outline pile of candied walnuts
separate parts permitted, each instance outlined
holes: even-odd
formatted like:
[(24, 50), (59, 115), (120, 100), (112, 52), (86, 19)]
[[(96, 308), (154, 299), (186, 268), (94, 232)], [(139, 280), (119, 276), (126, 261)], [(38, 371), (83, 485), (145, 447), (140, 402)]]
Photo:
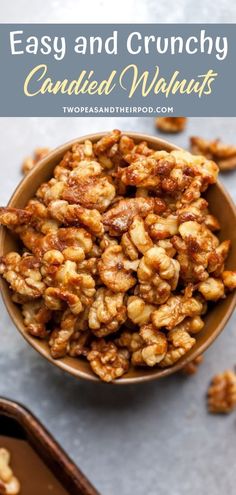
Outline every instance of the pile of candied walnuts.
[(12, 252), (0, 259), (0, 272), (11, 287), (13, 300), (21, 305), (26, 331), (38, 338), (47, 340), (53, 358), (58, 359), (67, 356), (87, 358), (93, 371), (103, 380), (108, 382), (121, 376), (128, 371), (130, 365), (152, 367), (157, 365), (162, 368), (173, 365), (196, 344), (196, 334), (204, 328), (203, 316), (206, 312), (208, 302), (219, 300), (236, 287), (236, 273), (223, 269), (230, 247), (230, 240), (219, 241), (215, 233), (220, 229), (219, 221), (210, 213), (207, 201), (201, 196), (208, 187), (217, 181), (218, 165), (202, 156), (194, 156), (182, 149), (169, 152), (150, 149), (146, 142), (135, 143), (131, 138), (115, 130), (94, 144), (90, 141), (74, 144), (54, 170), (53, 178), (42, 184), (24, 209), (0, 208), (0, 223), (15, 232), (23, 243), (22, 253)]

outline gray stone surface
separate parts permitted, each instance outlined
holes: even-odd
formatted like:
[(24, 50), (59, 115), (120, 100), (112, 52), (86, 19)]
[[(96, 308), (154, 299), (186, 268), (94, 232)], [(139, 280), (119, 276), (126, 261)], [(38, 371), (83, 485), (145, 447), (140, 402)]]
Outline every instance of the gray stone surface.
[[(217, 495), (223, 492), (234, 495), (236, 482), (235, 459), (236, 448), (235, 444), (236, 414), (226, 417), (211, 417), (207, 415), (205, 405), (205, 393), (210, 377), (218, 371), (236, 363), (235, 336), (235, 317), (231, 318), (224, 331), (205, 355), (205, 361), (197, 375), (187, 379), (180, 376), (174, 376), (161, 381), (126, 387), (117, 387), (81, 382), (65, 374), (48, 363), (25, 343), (11, 323), (2, 302), (0, 308), (0, 395), (20, 401), (32, 410), (48, 428), (103, 495), (157, 495)], [(7, 1), (1, 7), (1, 22), (182, 22), (233, 22), (236, 18), (236, 5), (228, 0), (215, 2), (182, 0), (178, 2), (127, 0), (123, 2), (102, 1), (50, 0), (43, 2), (32, 0)], [(153, 119), (144, 118), (96, 119), (51, 119), (0, 119), (1, 152), (0, 179), (0, 204), (6, 203), (20, 179), (20, 161), (36, 146), (54, 146), (80, 135), (99, 130), (108, 130), (115, 127), (154, 133)], [(230, 142), (236, 142), (236, 119), (191, 119), (186, 133), (174, 138), (175, 143), (187, 146), (189, 135), (199, 134), (209, 137), (219, 136)], [(232, 195), (236, 200), (236, 173), (221, 178)]]

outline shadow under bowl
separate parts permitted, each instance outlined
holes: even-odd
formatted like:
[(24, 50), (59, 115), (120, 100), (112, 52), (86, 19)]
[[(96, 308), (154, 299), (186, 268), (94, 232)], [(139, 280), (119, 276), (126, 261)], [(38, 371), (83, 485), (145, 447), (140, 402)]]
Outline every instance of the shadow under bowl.
[[(205, 322), (204, 328), (196, 337), (197, 341), (194, 347), (173, 366), (165, 369), (151, 368), (130, 368), (129, 372), (121, 378), (113, 382), (118, 385), (131, 384), (157, 379), (175, 373), (207, 349), (214, 341), (223, 329), (232, 313), (236, 303), (236, 291), (212, 306), (204, 318)], [(11, 293), (6, 282), (1, 278), (0, 285), (4, 302), (11, 318), (19, 331), (29, 344), (51, 363), (76, 377), (98, 382), (100, 381), (93, 373), (89, 365), (85, 360), (68, 356), (55, 361), (51, 356), (47, 342), (35, 338), (26, 333), (20, 308), (11, 300)], [(107, 133), (97, 133), (75, 139), (57, 148), (40, 161), (32, 171), (21, 181), (10, 200), (8, 206), (22, 209), (34, 195), (40, 185), (51, 178), (54, 168), (60, 161), (65, 153), (71, 148), (74, 143), (83, 143), (85, 139), (89, 139), (94, 143)], [(236, 210), (233, 202), (222, 184), (218, 183), (210, 187), (205, 195), (210, 207), (211, 212), (218, 218), (221, 228), (219, 235), (220, 240), (230, 239), (233, 245), (226, 263), (227, 269), (234, 270), (236, 266)], [(171, 151), (179, 148), (172, 144), (159, 138), (143, 134), (131, 132), (123, 132), (138, 142), (145, 140), (152, 149)], [(0, 227), (0, 256), (4, 255), (13, 250), (17, 251), (19, 246), (15, 237), (8, 229)]]

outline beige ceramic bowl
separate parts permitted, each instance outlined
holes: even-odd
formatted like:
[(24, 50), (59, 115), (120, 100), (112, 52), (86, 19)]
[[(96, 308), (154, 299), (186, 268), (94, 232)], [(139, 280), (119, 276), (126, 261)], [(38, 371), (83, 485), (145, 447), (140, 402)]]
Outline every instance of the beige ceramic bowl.
[[(153, 368), (146, 369), (142, 368), (138, 369), (131, 368), (128, 373), (113, 383), (118, 384), (132, 384), (160, 378), (175, 373), (188, 363), (206, 350), (213, 342), (223, 329), (233, 310), (236, 302), (236, 291), (227, 296), (227, 298), (217, 303), (207, 314), (205, 318), (205, 327), (197, 336), (197, 343), (189, 352), (172, 367), (164, 369)], [(53, 170), (67, 150), (76, 142), (84, 142), (85, 138), (95, 142), (100, 139), (105, 133), (98, 133), (76, 139), (57, 148), (44, 158), (37, 165), (23, 180), (19, 185), (11, 198), (8, 206), (23, 208), (36, 191), (42, 182), (47, 181), (52, 175)], [(55, 361), (50, 355), (47, 343), (32, 337), (26, 333), (19, 307), (12, 302), (10, 292), (6, 283), (2, 279), (0, 283), (5, 305), (14, 323), (27, 342), (49, 361), (60, 368), (77, 377), (98, 382), (98, 379), (91, 370), (89, 365), (85, 360), (68, 357)], [(221, 226), (220, 239), (232, 239), (232, 248), (227, 263), (227, 269), (235, 269), (236, 265), (236, 211), (233, 202), (222, 185), (219, 183), (209, 188), (206, 197), (209, 202), (212, 213), (219, 219)], [(163, 150), (170, 151), (178, 148), (164, 140), (151, 136), (130, 132), (126, 133), (137, 142), (144, 140), (148, 142), (149, 146), (157, 150)], [(13, 235), (5, 228), (0, 229), (0, 256), (18, 248), (17, 242)]]

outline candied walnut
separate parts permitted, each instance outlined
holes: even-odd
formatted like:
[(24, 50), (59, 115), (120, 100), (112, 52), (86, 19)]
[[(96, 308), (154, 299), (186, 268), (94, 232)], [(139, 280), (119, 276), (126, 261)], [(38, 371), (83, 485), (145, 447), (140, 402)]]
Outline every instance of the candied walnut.
[(0, 492), (1, 494), (12, 495), (18, 495), (20, 492), (20, 484), (19, 480), (15, 477), (12, 470), (10, 466), (10, 453), (8, 450), (4, 448), (0, 448)]
[(206, 217), (208, 204), (206, 200), (202, 198), (200, 198), (187, 205), (185, 204), (180, 206), (177, 211), (178, 219), (179, 223), (183, 223), (189, 221), (195, 221), (199, 223), (203, 223), (204, 222)]
[(204, 225), (200, 224), (195, 221), (189, 221), (182, 223), (179, 227), (179, 232), (183, 240), (189, 243), (191, 249), (192, 247), (192, 251), (198, 255), (200, 250), (204, 251), (206, 253), (217, 247), (219, 245), (219, 241), (217, 237)]
[(68, 352), (70, 344), (70, 340), (75, 330), (76, 323), (77, 319), (77, 316), (73, 314), (68, 308), (64, 313), (61, 320), (60, 328), (55, 328), (51, 334), (49, 341), (50, 352), (52, 357), (55, 359), (57, 359), (65, 356)]
[(210, 272), (213, 276), (218, 277), (224, 268), (224, 261), (227, 256), (230, 246), (229, 242), (225, 241), (219, 245), (219, 240), (204, 224), (200, 224), (194, 221), (183, 222), (179, 227), (179, 231), (181, 238), (177, 236), (173, 237), (172, 241), (173, 245), (177, 251), (177, 259), (180, 264), (180, 274), (182, 279), (186, 282), (196, 282), (203, 281), (208, 278)]
[(116, 143), (120, 140), (121, 136), (121, 132), (118, 130), (113, 130), (108, 134), (102, 137), (98, 142), (94, 144), (94, 151), (96, 155), (102, 154), (109, 149)]
[(124, 303), (124, 293), (115, 293), (105, 288), (101, 288), (96, 291), (95, 299), (89, 311), (88, 320), (90, 328), (94, 334), (98, 337), (104, 337), (112, 333), (116, 332), (125, 321), (126, 319), (126, 307)]
[(45, 338), (48, 334), (47, 330), (46, 325), (50, 320), (52, 316), (52, 312), (47, 308), (42, 300), (36, 300), (23, 304), (22, 308), (22, 312), (24, 320), (24, 324), (27, 330), (32, 336), (41, 338)]
[(45, 279), (50, 287), (46, 288), (44, 295), (45, 304), (49, 309), (56, 310), (60, 310), (63, 302), (67, 303), (70, 309), (73, 314), (78, 314), (83, 310), (85, 306), (92, 303), (95, 292), (95, 281), (91, 275), (85, 272), (79, 271), (76, 263), (68, 260), (56, 268), (56, 270), (49, 274)]
[[(217, 179), (219, 169), (217, 165), (213, 160), (209, 160), (202, 156), (195, 156), (191, 154), (186, 151), (180, 150), (175, 150), (170, 154), (175, 157), (176, 163), (182, 168), (184, 162), (184, 170), (187, 163), (187, 168), (186, 172), (191, 176), (200, 178), (201, 185), (200, 186), (200, 192), (204, 191), (209, 184), (214, 184)], [(193, 185), (195, 185), (194, 182), (193, 180)]]
[(34, 151), (33, 156), (25, 158), (22, 164), (22, 171), (25, 175), (29, 173), (42, 158), (49, 154), (50, 150), (50, 148), (36, 148)]
[[(47, 207), (36, 198), (29, 201), (25, 209), (31, 216), (30, 222), (30, 226), (34, 228), (38, 231), (46, 235), (47, 234), (52, 233), (57, 231), (59, 227), (59, 222), (56, 220), (51, 218)], [(26, 227), (28, 227), (28, 223)]]
[(17, 232), (17, 227), (20, 227), (21, 225), (25, 225), (29, 223), (31, 219), (31, 214), (29, 211), (22, 209), (13, 208), (7, 207), (0, 207), (0, 224), (6, 226), (10, 229), (16, 230)]
[(208, 395), (208, 409), (210, 413), (223, 413), (227, 414), (232, 412), (236, 407), (236, 374), (230, 370), (226, 370), (225, 372), (218, 374), (214, 376), (208, 390), (207, 397)]
[(161, 183), (161, 177), (157, 174), (155, 169), (157, 164), (157, 160), (152, 157), (146, 157), (141, 155), (137, 155), (135, 160), (127, 167), (120, 170), (119, 172), (119, 176), (122, 182), (126, 185), (134, 186), (139, 187), (147, 187), (158, 188)]
[(165, 240), (160, 240), (155, 244), (159, 247), (163, 248), (168, 256), (172, 258), (175, 256), (176, 252), (175, 248), (174, 248), (172, 243), (170, 239), (163, 239)]
[(132, 353), (131, 363), (136, 366), (141, 366), (146, 365), (152, 367), (161, 362), (165, 356), (167, 351), (167, 339), (164, 333), (157, 331), (153, 325), (149, 324), (141, 327), (140, 331), (140, 335), (143, 341), (142, 348), (137, 350)]
[(171, 296), (164, 305), (163, 304), (153, 312), (151, 318), (153, 323), (156, 328), (166, 327), (169, 331), (175, 327), (183, 321), (186, 317), (190, 317), (199, 316), (202, 312), (203, 308), (203, 304), (197, 299), (193, 297), (186, 298), (184, 294), (184, 296)]
[(142, 218), (138, 216), (135, 216), (129, 229), (129, 233), (131, 241), (136, 248), (143, 254), (147, 252), (153, 245), (153, 243), (146, 230), (144, 222)]
[(124, 348), (128, 349), (129, 352), (132, 353), (140, 349), (143, 345), (143, 340), (139, 332), (133, 332), (126, 330), (121, 333), (119, 337), (115, 339), (115, 344), (120, 348)]
[(149, 323), (151, 316), (152, 312), (154, 311), (156, 307), (154, 305), (148, 304), (141, 298), (137, 296), (131, 296), (128, 298), (127, 305), (127, 313), (129, 318), (134, 324), (139, 325), (143, 325)]
[[(88, 331), (84, 331), (78, 332), (77, 329), (75, 333), (76, 334), (72, 335), (68, 352), (69, 356), (73, 357), (77, 357), (82, 356), (87, 357), (89, 350), (89, 343), (91, 339), (91, 332), (87, 330)], [(77, 324), (76, 327), (77, 328)]]
[(109, 209), (103, 216), (103, 223), (105, 227), (107, 227), (110, 235), (120, 235), (128, 230), (132, 222), (133, 218), (137, 215), (144, 218), (151, 212), (156, 211), (164, 211), (166, 207), (165, 202), (158, 198), (145, 198), (139, 197), (137, 198), (129, 198), (120, 200), (114, 207)]
[(168, 341), (168, 349), (164, 358), (160, 363), (160, 367), (168, 367), (172, 365), (176, 362), (192, 348), (196, 342), (196, 339), (192, 337), (187, 330), (188, 326), (185, 325), (185, 321), (170, 330), (167, 337)]
[(160, 118), (156, 118), (156, 126), (158, 130), (164, 133), (178, 133), (183, 132), (186, 126), (187, 121), (187, 117), (158, 117)]
[(132, 262), (126, 259), (123, 253), (121, 246), (117, 245), (111, 245), (104, 251), (98, 263), (98, 269), (100, 277), (105, 286), (112, 290), (114, 292), (126, 292), (135, 284), (136, 280), (134, 276), (132, 275), (131, 270), (137, 267), (136, 261)]
[(104, 232), (104, 228), (102, 222), (102, 218), (98, 210), (94, 209), (88, 209), (83, 207), (79, 205), (70, 205), (67, 201), (61, 200), (55, 200), (50, 203), (48, 209), (49, 212), (52, 217), (53, 218), (64, 224), (69, 225), (73, 224), (79, 226), (81, 225), (87, 227), (90, 233), (96, 236), (101, 236)]
[(96, 257), (89, 257), (89, 258), (79, 262), (78, 264), (77, 262), (77, 267), (78, 273), (84, 273), (89, 274), (94, 276), (98, 274), (98, 272), (97, 265), (98, 261)]
[(178, 283), (179, 273), (179, 265), (178, 261), (173, 259), (168, 256), (163, 248), (154, 246), (145, 253), (139, 264), (137, 272), (139, 283), (137, 289), (141, 297), (148, 303), (159, 304), (166, 302), (170, 295), (171, 291), (176, 289)]
[(145, 224), (147, 228), (151, 238), (155, 241), (166, 239), (172, 237), (178, 233), (178, 220), (177, 216), (171, 214), (165, 218), (154, 214), (149, 214), (145, 220)]
[[(48, 251), (52, 250), (56, 250), (61, 251), (63, 255), (67, 248), (74, 249), (76, 253), (81, 252), (81, 258), (86, 254), (90, 252), (93, 246), (91, 234), (82, 228), (70, 227), (68, 228), (60, 228), (55, 232), (47, 234), (44, 236), (35, 236), (33, 232), (28, 232), (28, 234), (21, 235), (22, 240), (27, 246), (31, 245), (32, 252), (41, 257)], [(67, 256), (65, 253), (65, 257)]]
[(139, 257), (139, 252), (135, 245), (133, 243), (130, 237), (129, 233), (126, 233), (122, 235), (121, 239), (120, 244), (122, 247), (124, 253), (129, 259), (133, 261), (138, 259)]
[(199, 154), (203, 155), (208, 158), (214, 160), (218, 165), (221, 171), (228, 171), (232, 170), (236, 168), (236, 146), (224, 144), (219, 139), (215, 140), (208, 140), (198, 137), (190, 137), (191, 152), (194, 154)]
[(204, 218), (204, 222), (207, 228), (211, 230), (212, 232), (220, 230), (220, 224), (218, 220), (214, 215), (210, 214), (206, 214)]
[(91, 343), (91, 350), (88, 354), (87, 358), (94, 373), (98, 375), (102, 381), (109, 382), (115, 379), (120, 377), (129, 370), (129, 352), (124, 349), (118, 349), (116, 345), (112, 342), (107, 342), (106, 343), (104, 339), (100, 339)]
[(193, 317), (188, 319), (187, 317), (184, 321), (186, 328), (186, 329), (191, 335), (199, 333), (203, 328), (205, 324), (204, 323), (204, 322), (200, 316), (195, 316)]
[(44, 293), (45, 285), (42, 280), (42, 276), (40, 270), (40, 263), (36, 257), (28, 253), (26, 253), (22, 256), (15, 252), (11, 252), (4, 257), (0, 258), (0, 273), (7, 281), (13, 291), (29, 299), (39, 298)]
[(216, 301), (221, 298), (224, 298), (225, 294), (224, 290), (224, 286), (223, 282), (219, 279), (216, 279), (212, 277), (209, 277), (209, 278), (202, 282), (198, 285), (198, 290), (203, 296), (207, 301)]
[(70, 174), (66, 184), (64, 184), (63, 189), (61, 193), (61, 197), (56, 199), (63, 199), (73, 204), (79, 204), (84, 207), (90, 209), (96, 209), (101, 212), (105, 211), (115, 197), (116, 191), (111, 178), (106, 176), (102, 175), (102, 166), (97, 162), (80, 162), (79, 164)]
[(135, 145), (135, 144), (132, 138), (128, 137), (129, 136), (122, 135), (119, 142), (119, 150), (122, 155), (125, 155), (129, 153), (134, 149)]
[(47, 307), (53, 311), (58, 311), (63, 309), (64, 305), (63, 303), (67, 304), (73, 314), (79, 314), (84, 309), (79, 296), (68, 290), (60, 288), (54, 287), (48, 287), (45, 291), (44, 296), (44, 300)]
[(65, 188), (65, 182), (63, 181), (55, 180), (57, 179), (53, 178), (46, 183), (42, 183), (36, 193), (36, 198), (44, 203), (47, 207), (50, 202), (61, 198), (63, 192)]
[(118, 240), (111, 237), (107, 234), (104, 234), (104, 235), (100, 241), (99, 244), (100, 247), (102, 252), (104, 252), (105, 251), (107, 247), (111, 246), (118, 245)]
[(195, 374), (198, 370), (199, 365), (203, 362), (203, 356), (201, 355), (199, 355), (189, 363), (187, 364), (180, 370), (182, 374), (187, 375), (187, 376)]
[(224, 263), (228, 255), (229, 251), (231, 247), (231, 242), (230, 240), (226, 240), (221, 243), (212, 253), (209, 253), (208, 260), (208, 272), (217, 277), (221, 275), (224, 269)]
[(230, 291), (235, 289), (236, 287), (236, 272), (234, 271), (223, 271), (222, 275), (222, 279), (225, 287)]

